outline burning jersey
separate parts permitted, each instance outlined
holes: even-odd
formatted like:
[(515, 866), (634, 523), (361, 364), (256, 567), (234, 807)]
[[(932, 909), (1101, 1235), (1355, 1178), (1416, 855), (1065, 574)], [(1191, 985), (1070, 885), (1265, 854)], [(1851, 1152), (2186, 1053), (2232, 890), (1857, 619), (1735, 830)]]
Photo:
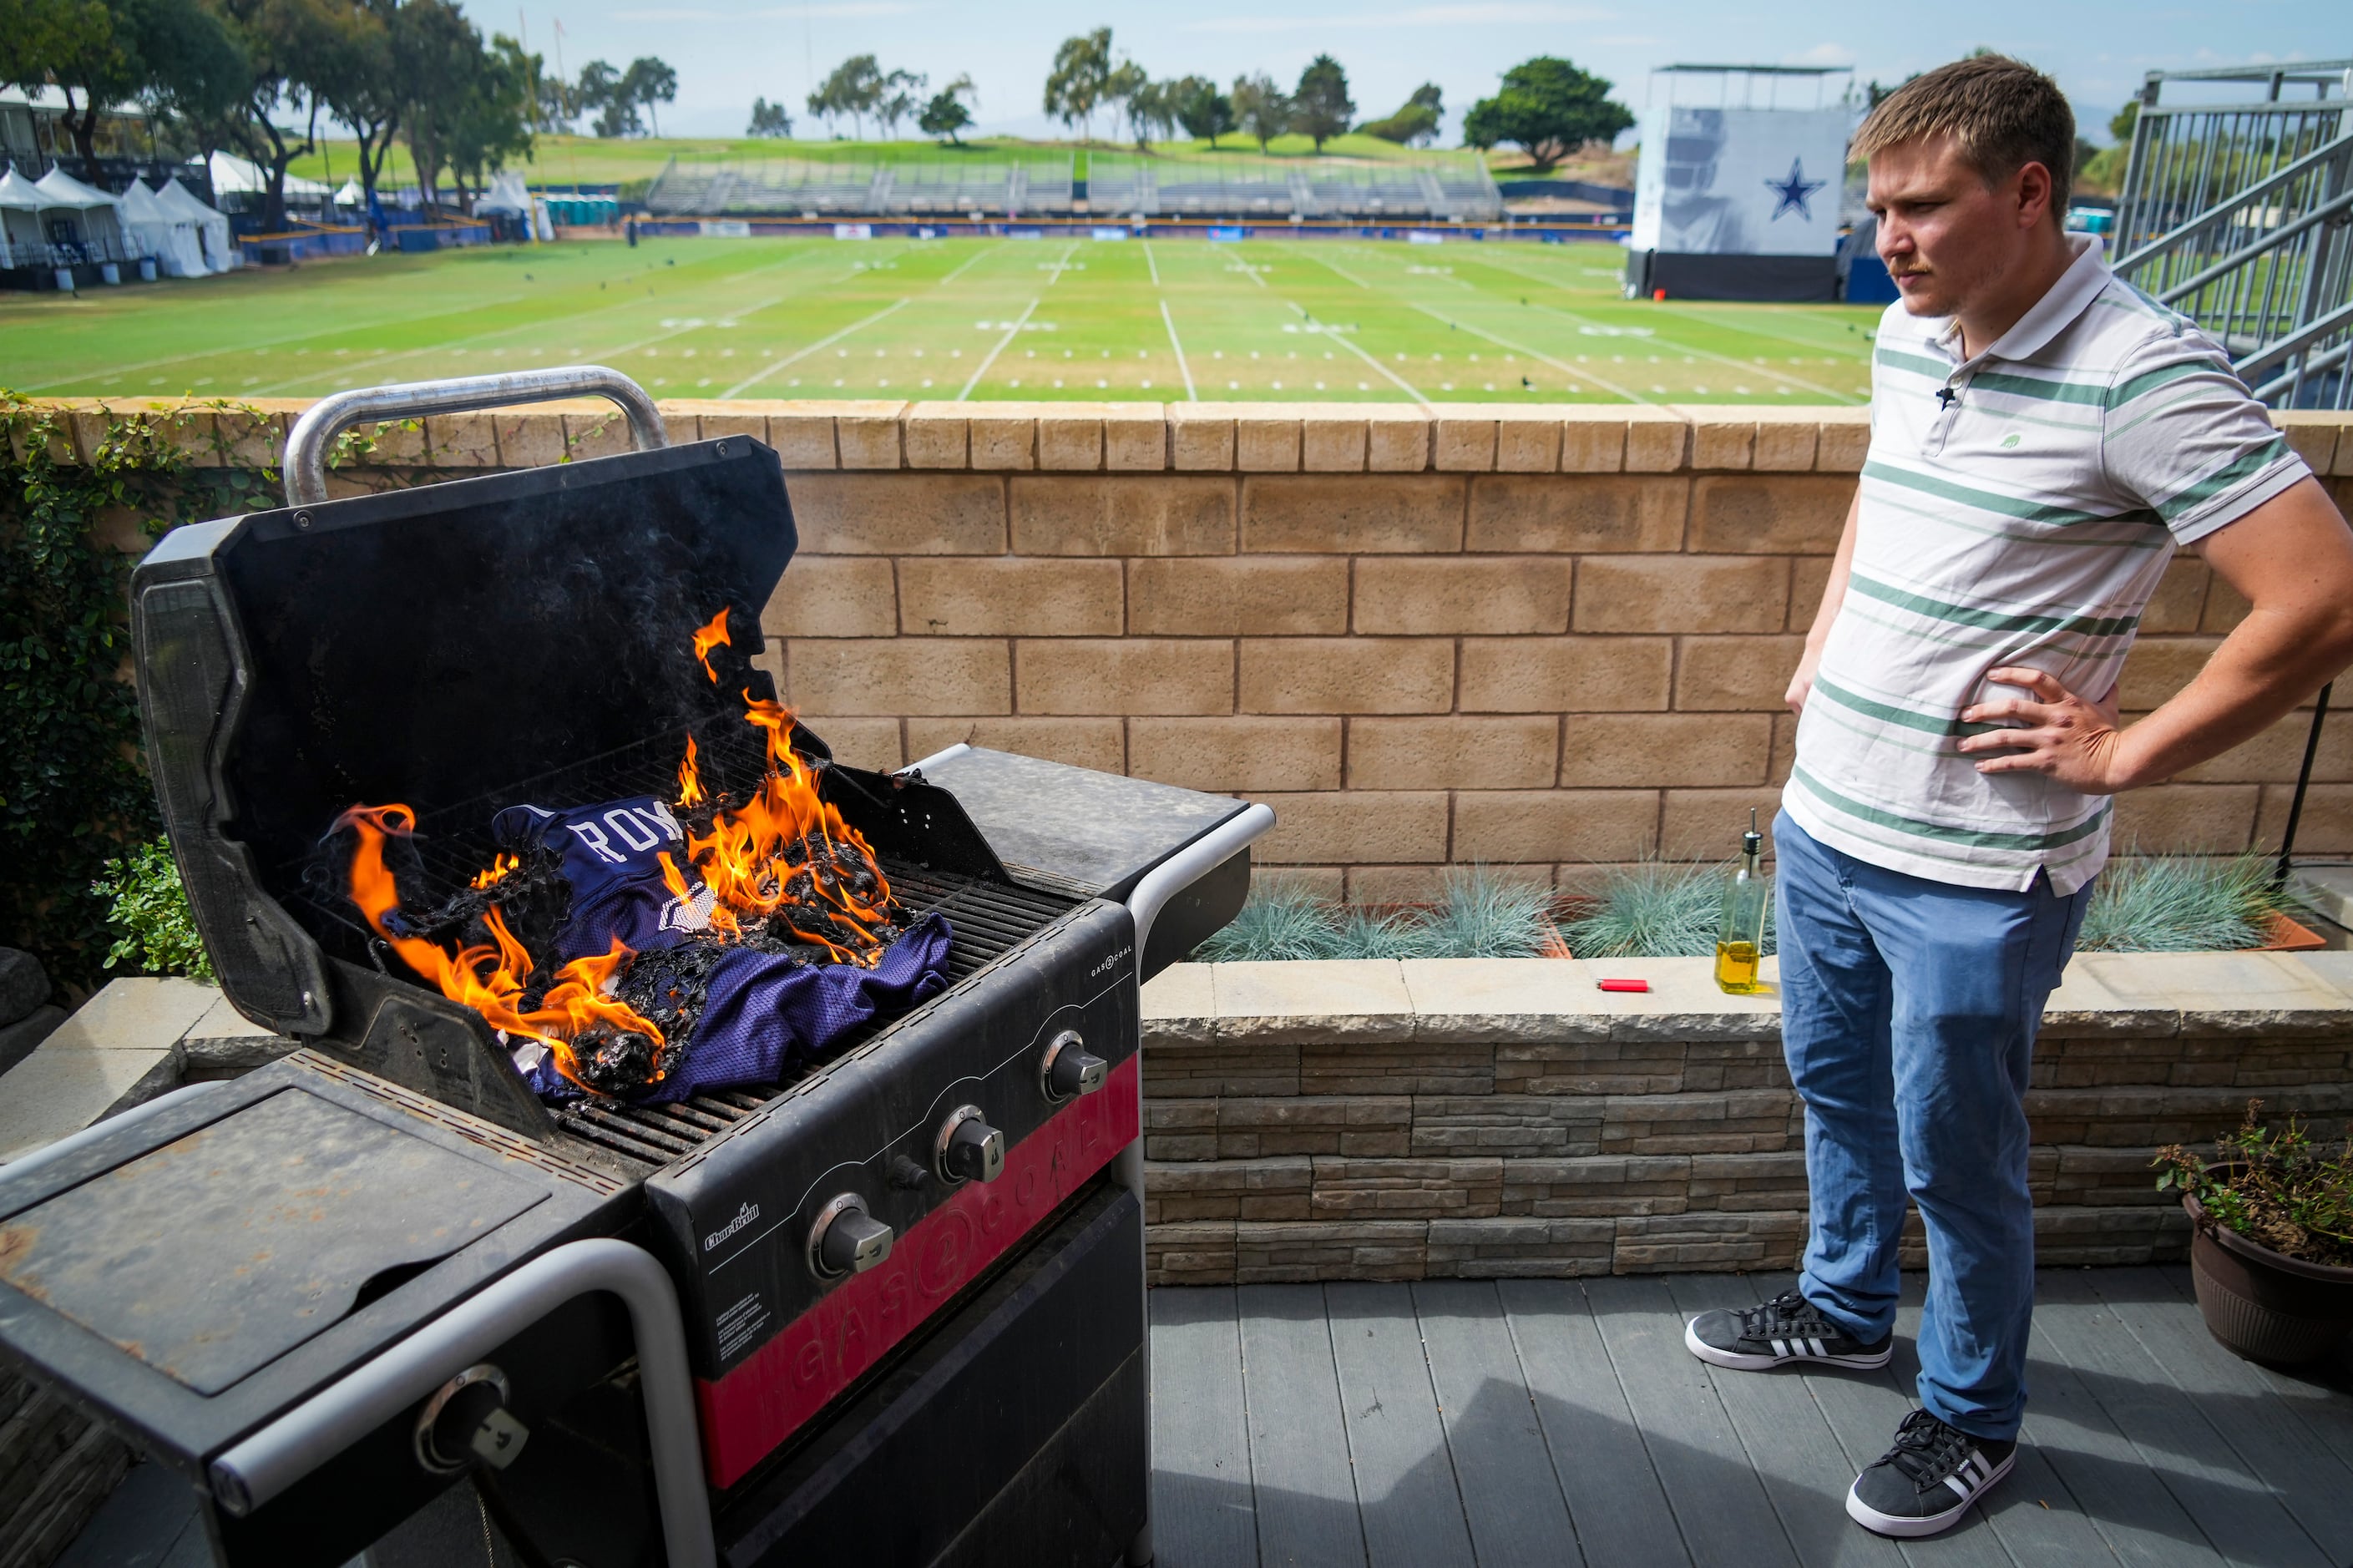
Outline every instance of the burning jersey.
[[(633, 952), (671, 946), (708, 926), (714, 898), (688, 859), (682, 831), (666, 803), (649, 795), (557, 812), (522, 804), (501, 811), (492, 819), (493, 837), (503, 848), (517, 852), (538, 846), (561, 856), (561, 871), (572, 892), (570, 915), (557, 942), (560, 961), (606, 953), (616, 937)], [(659, 860), (666, 852), (691, 895), (683, 899), (671, 892)]]

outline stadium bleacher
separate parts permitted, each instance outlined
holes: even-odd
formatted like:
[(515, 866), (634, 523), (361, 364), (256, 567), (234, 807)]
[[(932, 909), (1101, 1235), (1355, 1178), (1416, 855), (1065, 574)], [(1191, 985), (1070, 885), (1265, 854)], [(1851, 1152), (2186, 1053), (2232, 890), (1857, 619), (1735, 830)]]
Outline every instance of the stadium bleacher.
[(890, 163), (795, 161), (682, 166), (673, 159), (653, 183), (645, 199), (649, 211), (660, 216), (875, 216), (972, 214), (1065, 214), (1072, 211), (1074, 160), (1067, 154), (1058, 160), (987, 162), (959, 158)]
[[(1481, 157), (1467, 153), (1395, 162), (1335, 158), (1285, 160), (1179, 154), (1159, 156), (1097, 153), (1092, 155), (1086, 194), (1090, 212), (1117, 216), (1287, 218), (1494, 221), (1503, 216), (1503, 198)], [(770, 216), (873, 216), (1072, 213), (1074, 157), (1015, 161), (955, 158), (889, 163), (797, 161), (666, 166), (645, 197), (656, 216), (691, 217)]]

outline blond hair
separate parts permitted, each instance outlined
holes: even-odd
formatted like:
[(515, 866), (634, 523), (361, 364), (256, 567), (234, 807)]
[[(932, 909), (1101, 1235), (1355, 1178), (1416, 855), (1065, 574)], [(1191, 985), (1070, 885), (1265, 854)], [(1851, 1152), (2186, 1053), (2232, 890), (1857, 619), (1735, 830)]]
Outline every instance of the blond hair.
[(1988, 184), (2005, 179), (2029, 162), (2042, 163), (2052, 176), (2053, 216), (2063, 219), (2073, 175), (2075, 124), (2071, 107), (2052, 79), (2024, 63), (2002, 55), (1984, 54), (1948, 63), (1905, 83), (1873, 108), (1854, 138), (1849, 157), (1859, 163), (1887, 148), (1939, 135), (1949, 135)]

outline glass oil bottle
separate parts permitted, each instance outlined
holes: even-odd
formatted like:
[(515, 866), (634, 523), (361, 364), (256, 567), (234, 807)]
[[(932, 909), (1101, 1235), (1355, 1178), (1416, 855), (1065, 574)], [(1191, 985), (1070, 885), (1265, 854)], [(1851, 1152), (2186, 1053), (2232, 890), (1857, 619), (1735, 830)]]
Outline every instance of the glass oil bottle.
[(1722, 991), (1732, 994), (1753, 994), (1761, 991), (1760, 970), (1765, 922), (1770, 889), (1760, 871), (1759, 861), (1763, 841), (1753, 808), (1751, 825), (1743, 838), (1740, 862), (1733, 879), (1726, 885), (1722, 904), (1714, 976)]

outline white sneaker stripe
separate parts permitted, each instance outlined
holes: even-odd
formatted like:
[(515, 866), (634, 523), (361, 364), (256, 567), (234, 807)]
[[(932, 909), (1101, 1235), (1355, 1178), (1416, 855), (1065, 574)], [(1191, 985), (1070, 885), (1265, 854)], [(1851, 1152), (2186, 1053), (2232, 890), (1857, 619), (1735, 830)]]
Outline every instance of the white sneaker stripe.
[(1778, 1357), (1786, 1357), (1789, 1353), (1785, 1340), (1776, 1339), (1770, 1342), (1774, 1355)]
[(1810, 1341), (1811, 1354), (1817, 1357), (1823, 1357), (1827, 1355), (1823, 1342), (1817, 1336)]
[(1947, 1476), (1944, 1480), (1943, 1484), (1954, 1490), (1965, 1503), (1972, 1497), (1972, 1488), (1957, 1476)]

